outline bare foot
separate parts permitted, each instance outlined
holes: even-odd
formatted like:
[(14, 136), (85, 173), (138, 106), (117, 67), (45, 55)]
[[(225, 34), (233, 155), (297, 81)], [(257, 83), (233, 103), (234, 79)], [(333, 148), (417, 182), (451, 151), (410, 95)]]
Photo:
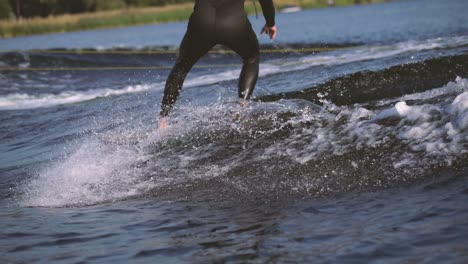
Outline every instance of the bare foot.
[(161, 118), (161, 119), (159, 123), (159, 127), (160, 129), (164, 129), (168, 127), (168, 117), (165, 117)]
[(245, 107), (248, 103), (249, 102), (245, 100), (241, 100), (240, 99), (239, 104), (241, 107)]

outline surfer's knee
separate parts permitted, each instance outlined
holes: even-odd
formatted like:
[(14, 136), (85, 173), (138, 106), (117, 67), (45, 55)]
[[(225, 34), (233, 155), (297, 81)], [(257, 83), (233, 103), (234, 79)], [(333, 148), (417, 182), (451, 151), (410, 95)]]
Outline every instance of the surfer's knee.
[(260, 53), (258, 52), (256, 52), (251, 55), (250, 56), (243, 59), (244, 64), (253, 65), (258, 65), (260, 61)]
[(191, 65), (189, 61), (185, 59), (179, 59), (175, 64), (174, 69), (175, 69), (179, 72), (187, 72), (189, 71), (191, 67), (190, 65)]

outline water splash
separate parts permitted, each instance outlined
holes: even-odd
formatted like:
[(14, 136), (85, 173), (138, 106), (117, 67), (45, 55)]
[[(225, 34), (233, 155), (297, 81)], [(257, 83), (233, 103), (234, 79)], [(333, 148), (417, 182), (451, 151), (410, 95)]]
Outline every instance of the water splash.
[(24, 206), (55, 206), (86, 205), (145, 195), (178, 194), (208, 189), (222, 197), (234, 193), (243, 197), (282, 197), (288, 195), (324, 195), (355, 190), (371, 190), (423, 178), (426, 171), (463, 162), (468, 152), (468, 136), (466, 132), (468, 116), (468, 80), (459, 78), (443, 87), (425, 92), (377, 102), (375, 109), (359, 105), (339, 107), (325, 100), (323, 108), (303, 100), (284, 100), (268, 103), (253, 102), (243, 108), (236, 102), (221, 102), (206, 106), (185, 106), (172, 116), (170, 127), (164, 131), (130, 125), (128, 130), (109, 131), (89, 139), (69, 156), (43, 170), (27, 187), (23, 201)]

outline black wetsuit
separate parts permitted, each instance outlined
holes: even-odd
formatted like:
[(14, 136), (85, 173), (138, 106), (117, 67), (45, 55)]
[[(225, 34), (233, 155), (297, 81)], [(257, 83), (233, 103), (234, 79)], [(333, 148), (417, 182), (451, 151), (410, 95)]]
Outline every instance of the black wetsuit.
[[(189, 20), (187, 31), (180, 45), (179, 55), (175, 64), (166, 82), (162, 104), (161, 116), (167, 116), (171, 110), (179, 94), (186, 76), (194, 64), (214, 46), (217, 44), (222, 44), (233, 50), (241, 56), (243, 60), (243, 65), (238, 84), (239, 92), (239, 97), (246, 99), (250, 97), (257, 81), (259, 70), (259, 46), (257, 38), (244, 10), (244, 0), (197, 0), (194, 7), (194, 10)], [(271, 27), (275, 25), (275, 12), (272, 0), (259, 0), (263, 11), (267, 26)]]

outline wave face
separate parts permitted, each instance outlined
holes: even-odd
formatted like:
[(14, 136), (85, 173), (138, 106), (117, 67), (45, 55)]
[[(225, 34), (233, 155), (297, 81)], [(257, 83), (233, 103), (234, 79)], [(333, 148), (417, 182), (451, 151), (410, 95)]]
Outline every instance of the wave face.
[[(157, 121), (155, 117), (166, 77), (175, 58), (174, 50), (164, 47), (139, 49), (79, 50), (52, 50), (2, 53), (0, 57), (0, 81), (7, 84), (0, 89), (0, 109), (4, 114), (2, 121), (16, 123), (22, 115), (29, 115), (36, 111), (45, 115), (44, 120), (61, 129), (37, 144), (52, 145), (48, 140), (68, 150), (53, 158), (59, 160), (42, 167), (20, 192), (20, 203), (27, 206), (79, 206), (143, 196), (175, 195), (179, 193), (203, 192), (215, 189), (221, 198), (229, 196), (271, 200), (280, 197), (324, 196), (346, 192), (384, 188), (421, 180), (438, 170), (449, 170), (466, 166), (467, 140), (467, 110), (468, 36), (462, 35), (384, 44), (360, 45), (345, 44), (328, 46), (294, 44), (264, 47), (259, 83), (255, 92), (256, 100), (243, 108), (234, 100), (240, 68), (239, 58), (234, 54), (217, 49), (202, 59), (188, 76), (169, 129), (163, 131), (154, 128)], [(2, 141), (6, 149), (16, 151), (18, 143), (8, 143), (14, 135), (22, 135), (28, 140), (42, 137), (32, 131), (5, 125), (7, 135)], [(13, 154), (34, 161), (34, 155), (19, 152)], [(37, 127), (44, 127), (39, 117)], [(88, 103), (96, 99), (103, 99), (96, 103)], [(69, 138), (80, 139), (70, 143)], [(28, 126), (35, 127), (32, 120)]]
[(468, 55), (457, 55), (430, 59), (415, 63), (411, 63), (394, 66), (378, 71), (363, 71), (339, 77), (316, 86), (299, 91), (289, 92), (259, 97), (259, 100), (268, 101), (274, 101), (283, 98), (291, 99), (295, 98), (308, 100), (315, 103), (319, 103), (325, 99), (329, 100), (338, 105), (348, 105), (359, 103), (371, 102), (376, 100), (395, 97), (427, 90), (427, 87), (439, 87), (460, 76), (464, 77), (468, 77)]
[(22, 203), (27, 206), (81, 206), (133, 197), (171, 195), (216, 190), (221, 200), (230, 196), (257, 199), (269, 199), (289, 197), (321, 196), (361, 190), (374, 190), (421, 180), (436, 170), (445, 170), (467, 165), (468, 149), (468, 79), (459, 78), (441, 87), (397, 97), (377, 100), (366, 104), (336, 105), (324, 99), (321, 106), (302, 99), (285, 99), (274, 102), (251, 102), (247, 107), (241, 107), (235, 102), (221, 102), (206, 106), (187, 106), (171, 119), (171, 126), (166, 130), (154, 130), (146, 126), (103, 133), (93, 137), (76, 147), (76, 151), (44, 169), (25, 189)]

